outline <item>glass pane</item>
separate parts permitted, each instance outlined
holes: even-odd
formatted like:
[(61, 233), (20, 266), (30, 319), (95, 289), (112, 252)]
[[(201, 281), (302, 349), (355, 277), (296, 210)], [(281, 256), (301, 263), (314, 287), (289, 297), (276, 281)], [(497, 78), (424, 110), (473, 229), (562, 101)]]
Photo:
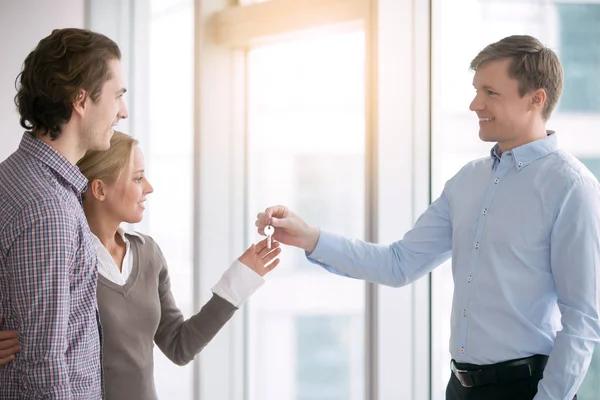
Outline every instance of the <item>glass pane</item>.
[[(152, 1), (149, 42), (149, 133), (140, 132), (142, 145), (146, 150), (147, 176), (156, 191), (149, 197), (150, 207), (144, 221), (150, 234), (160, 246), (168, 262), (172, 291), (180, 308), (187, 319), (195, 311), (192, 304), (193, 186), (193, 42), (194, 37), (193, 16), (193, 0), (172, 2)], [(155, 346), (155, 381), (159, 399), (192, 399), (192, 364), (182, 367), (174, 364)]]
[(565, 112), (592, 113), (600, 114), (600, 73), (598, 69), (600, 65), (600, 41), (589, 38), (600, 38), (600, 4), (587, 4), (570, 3), (566, 4), (556, 4), (558, 19), (560, 46), (566, 84), (562, 98), (560, 110)]
[[(252, 49), (248, 54), (248, 208), (250, 216), (270, 205), (285, 204), (307, 220), (326, 229), (360, 238), (364, 236), (365, 123), (364, 118), (364, 36), (362, 31), (313, 37), (308, 39)], [(284, 247), (281, 266), (267, 277), (268, 282), (250, 301), (248, 310), (249, 394), (251, 400), (363, 400), (364, 283), (335, 276), (308, 262), (301, 250)], [(258, 239), (253, 225), (248, 227), (250, 241)]]
[[(547, 46), (557, 51), (565, 70), (565, 84), (562, 98), (547, 127), (558, 132), (561, 146), (586, 162), (589, 168), (598, 175), (600, 163), (600, 105), (597, 94), (600, 88), (600, 40), (600, 3), (587, 3), (522, 0), (468, 0), (459, 2), (448, 0), (435, 0), (433, 6), (433, 96), (432, 184), (434, 199), (441, 193), (444, 183), (469, 161), (488, 155), (493, 144), (480, 141), (478, 137), (478, 122), (475, 114), (469, 111), (469, 104), (474, 94), (469, 66), (471, 59), (488, 44), (513, 34), (529, 34), (538, 38)], [(445, 388), (450, 376), (449, 361), (450, 313), (453, 287), (452, 274), (449, 262), (433, 272), (432, 309), (433, 316), (432, 371), (433, 400), (443, 400)], [(600, 395), (600, 347), (596, 352), (587, 377), (579, 392), (579, 400), (597, 399)], [(460, 24), (449, 23), (459, 20)]]

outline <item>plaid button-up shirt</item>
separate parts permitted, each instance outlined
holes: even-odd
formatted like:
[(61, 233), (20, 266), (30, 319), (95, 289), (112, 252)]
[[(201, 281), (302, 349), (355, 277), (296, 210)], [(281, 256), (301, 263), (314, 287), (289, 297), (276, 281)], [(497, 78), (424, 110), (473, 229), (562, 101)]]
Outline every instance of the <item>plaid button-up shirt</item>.
[(17, 330), (22, 349), (14, 361), (0, 369), (0, 399), (100, 399), (102, 395), (101, 337), (96, 298), (97, 276), (97, 259), (88, 225), (81, 204), (81, 194), (88, 182), (77, 168), (49, 146), (25, 132), (17, 151), (0, 164), (0, 316), (5, 317), (2, 329)]

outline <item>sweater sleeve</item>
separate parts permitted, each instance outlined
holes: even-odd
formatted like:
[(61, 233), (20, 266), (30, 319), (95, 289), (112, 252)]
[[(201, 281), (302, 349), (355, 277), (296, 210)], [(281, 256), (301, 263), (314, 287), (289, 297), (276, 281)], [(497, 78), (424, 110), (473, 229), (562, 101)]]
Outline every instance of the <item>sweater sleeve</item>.
[(155, 343), (168, 358), (177, 365), (186, 365), (211, 341), (224, 325), (231, 319), (237, 308), (217, 295), (213, 295), (211, 299), (204, 305), (198, 313), (185, 321), (181, 311), (177, 306), (171, 290), (170, 280), (165, 259), (159, 247), (155, 245), (157, 259), (160, 263), (159, 288), (158, 286), (161, 308), (161, 316), (159, 325), (154, 338)]

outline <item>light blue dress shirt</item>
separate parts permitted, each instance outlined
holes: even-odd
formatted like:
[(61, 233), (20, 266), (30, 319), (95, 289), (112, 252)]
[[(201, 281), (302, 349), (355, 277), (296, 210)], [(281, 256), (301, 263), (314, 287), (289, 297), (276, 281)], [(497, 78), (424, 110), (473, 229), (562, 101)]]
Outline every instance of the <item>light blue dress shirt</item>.
[(491, 156), (470, 162), (446, 183), (442, 194), (420, 217), (403, 239), (389, 245), (371, 244), (322, 231), (316, 248), (307, 258), (337, 274), (397, 287), (406, 285), (425, 275), (452, 256), (454, 291), (451, 320), (450, 354), (455, 361), (483, 365), (540, 354), (551, 355), (534, 400), (572, 400), (585, 376), (596, 343), (600, 338), (599, 307), (600, 282), (600, 185), (594, 176), (577, 159), (558, 148), (556, 135), (551, 132), (548, 136), (506, 152), (498, 158), (499, 147), (492, 149)]

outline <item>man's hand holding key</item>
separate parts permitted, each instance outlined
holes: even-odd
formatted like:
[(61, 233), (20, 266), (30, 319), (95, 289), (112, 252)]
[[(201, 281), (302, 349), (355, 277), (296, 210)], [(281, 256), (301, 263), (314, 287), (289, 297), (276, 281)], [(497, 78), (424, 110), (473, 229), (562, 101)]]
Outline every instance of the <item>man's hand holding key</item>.
[(301, 248), (311, 254), (314, 249), (318, 241), (320, 232), (319, 228), (312, 226), (296, 215), (284, 206), (280, 206), (268, 207), (265, 211), (258, 214), (255, 224), (260, 235), (271, 237), (281, 243)]

